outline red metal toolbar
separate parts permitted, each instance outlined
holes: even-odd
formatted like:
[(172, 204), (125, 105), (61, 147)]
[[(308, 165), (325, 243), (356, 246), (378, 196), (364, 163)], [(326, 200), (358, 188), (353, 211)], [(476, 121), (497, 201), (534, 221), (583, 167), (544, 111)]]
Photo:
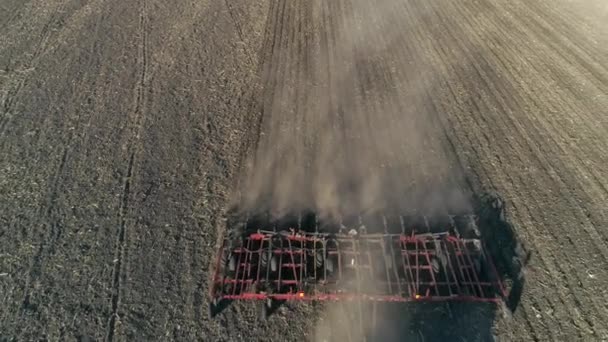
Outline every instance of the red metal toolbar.
[(237, 300), (306, 300), (310, 301), (363, 299), (375, 301), (458, 301), (499, 302), (507, 295), (492, 260), (479, 239), (465, 239), (451, 233), (401, 234), (359, 234), (354, 231), (344, 234), (324, 234), (289, 230), (276, 232), (260, 230), (237, 238), (225, 239), (218, 254), (210, 295), (214, 302), (224, 299)]

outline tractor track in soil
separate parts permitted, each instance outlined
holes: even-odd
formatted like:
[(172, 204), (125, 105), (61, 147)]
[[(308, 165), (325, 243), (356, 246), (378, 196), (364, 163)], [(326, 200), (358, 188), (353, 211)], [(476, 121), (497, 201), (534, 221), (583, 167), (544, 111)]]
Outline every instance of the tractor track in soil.
[[(8, 1), (0, 9), (0, 340), (78, 339), (115, 340), (294, 340), (322, 338), (329, 324), (332, 339), (354, 341), (371, 328), (379, 331), (378, 339), (445, 340), (608, 340), (608, 212), (604, 205), (608, 197), (608, 43), (607, 10), (601, 1), (498, 0), (428, 1), (396, 0), (222, 1), (98, 0)], [(513, 315), (484, 305), (438, 305), (361, 307), (359, 303), (332, 305), (284, 304), (265, 322), (257, 321), (257, 309), (248, 303), (231, 303), (215, 320), (206, 317), (207, 287), (225, 212), (236, 199), (247, 205), (261, 203), (279, 210), (311, 205), (332, 213), (353, 210), (423, 210), (443, 213), (462, 209), (464, 198), (494, 190), (506, 200), (508, 220), (532, 254), (525, 276), (523, 294)]]
[(137, 67), (140, 73), (140, 77), (137, 85), (133, 112), (131, 116), (132, 126), (132, 131), (130, 134), (131, 141), (127, 142), (128, 165), (125, 174), (122, 198), (118, 212), (119, 226), (117, 236), (112, 285), (111, 313), (108, 323), (106, 339), (110, 342), (114, 340), (116, 320), (121, 299), (121, 284), (127, 278), (123, 273), (123, 269), (124, 259), (128, 256), (126, 248), (127, 225), (127, 221), (131, 191), (131, 183), (134, 172), (134, 165), (135, 161), (138, 156), (138, 144), (145, 117), (146, 107), (146, 98), (148, 71), (148, 53), (147, 42), (148, 28), (147, 7), (146, 0), (140, 0), (139, 28), (140, 41), (138, 49), (138, 60)]

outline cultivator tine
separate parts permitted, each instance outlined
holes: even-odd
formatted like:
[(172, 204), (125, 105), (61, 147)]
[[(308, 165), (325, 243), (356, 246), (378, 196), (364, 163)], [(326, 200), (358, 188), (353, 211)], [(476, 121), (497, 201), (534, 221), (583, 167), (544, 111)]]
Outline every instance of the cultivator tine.
[(466, 282), (469, 286), (471, 288), (472, 294), (476, 293), (475, 284), (470, 272), (471, 272), (470, 265), (467, 265), (466, 260), (464, 256), (464, 253), (461, 247), (460, 241), (455, 241), (454, 244), (456, 249), (456, 253), (458, 264), (459, 262), (459, 267), (464, 276), (466, 273)]
[(341, 234), (347, 234), (348, 232), (348, 231), (343, 221), (343, 217), (340, 215), (339, 217), (338, 215), (339, 232)]
[(359, 228), (358, 226), (358, 233), (362, 234), (366, 234), (367, 233), (367, 229), (366, 226), (365, 226), (362, 218), (360, 214), (358, 217)]
[[(424, 241), (426, 242), (423, 242), (424, 252), (426, 259), (428, 267), (429, 267), (428, 270), (431, 276), (432, 283), (431, 284), (435, 289), (435, 294), (439, 294), (440, 292), (437, 283), (435, 275), (435, 271), (433, 265), (433, 263), (431, 259), (431, 255), (427, 247), (428, 241)], [(436, 258), (435, 258), (436, 263), (437, 262), (441, 262)]]
[(423, 217), (424, 225), (426, 229), (426, 232), (429, 233), (431, 232), (431, 229), (429, 224), (428, 219), (426, 215), (421, 216)]
[(283, 259), (284, 243), (282, 239), (281, 238), (281, 243), (279, 256), (278, 267), (278, 282), (277, 286), (279, 290), (280, 291), (282, 287), (282, 282), (283, 276), (282, 278), (283, 263)]
[(475, 263), (472, 258), (469, 251), (466, 246), (463, 242), (459, 240), (459, 244), (463, 245), (462, 246), (463, 252), (468, 262), (468, 268), (474, 279), (476, 285), (479, 291), (479, 296), (483, 296), (484, 294), (481, 284), (479, 279), (477, 270), (475, 266)]
[(274, 232), (276, 232), (278, 231), (277, 227), (277, 223), (276, 221), (272, 219), (272, 216), (270, 212), (267, 213), (267, 218), (268, 222), (273, 222), (273, 223), (272, 227)]
[(374, 264), (371, 250), (370, 245), (370, 241), (366, 239), (361, 240), (365, 243), (365, 252), (367, 256), (367, 261), (369, 269), (369, 275), (370, 279), (374, 279), (374, 275), (376, 274), (376, 270), (374, 268)]
[(387, 219), (385, 215), (382, 215), (382, 220), (383, 224), (384, 234), (389, 234), (388, 223), (387, 224)]
[(487, 255), (484, 248), (483, 249), (482, 247), (481, 252), (484, 258), (489, 266), (490, 270), (491, 271), (494, 278), (491, 282), (495, 285), (495, 288), (503, 299), (508, 297), (508, 294), (504, 286), (500, 280), (500, 277), (497, 270), (493, 260), (492, 260), (491, 256)]
[(342, 268), (343, 262), (343, 254), (341, 249), (340, 246), (341, 243), (337, 240), (334, 240), (334, 244), (335, 243), (337, 248), (336, 249), (338, 260), (337, 264), (338, 268), (338, 279), (341, 280), (343, 279), (343, 266)]
[(289, 265), (293, 273), (294, 279), (298, 279), (297, 276), (297, 271), (295, 266), (296, 262), (295, 262), (293, 246), (292, 245), (291, 240), (288, 239), (287, 241), (288, 247), (289, 252), (288, 253), (291, 260), (291, 262)]
[[(234, 279), (237, 280), (233, 284), (232, 288), (234, 296), (237, 292), (237, 288), (239, 288), (239, 282), (240, 278), (239, 277), (240, 267), (242, 255), (242, 253), (237, 253), (238, 257), (234, 260), (236, 260), (235, 267), (235, 274)], [(232, 257), (231, 255), (231, 259), (228, 263), (232, 263)]]
[(297, 226), (297, 230), (300, 231), (302, 230), (302, 216), (301, 211), (299, 214), (298, 212)]
[(400, 252), (402, 260), (402, 264), (404, 268), (404, 273), (406, 274), (406, 278), (409, 274), (409, 279), (405, 279), (408, 284), (408, 288), (409, 292), (407, 296), (412, 297), (417, 293), (414, 285), (416, 281), (416, 279), (413, 274), (410, 262), (410, 256), (408, 252), (407, 245), (407, 241), (400, 240)]
[(458, 237), (460, 236), (458, 229), (458, 228), (454, 219), (454, 216), (452, 215), (448, 215), (449, 223), (449, 230)]
[[(323, 245), (322, 243), (323, 251), (323, 255), (326, 260), (324, 260), (324, 263), (327, 263), (327, 258), (329, 258), (330, 257), (328, 252), (327, 249), (327, 245), (328, 241), (324, 241)], [(327, 275), (327, 267), (323, 267), (323, 282), (326, 283), (328, 278)], [(338, 255), (338, 260), (339, 258), (339, 253)]]
[(401, 228), (401, 234), (404, 235), (406, 234), (406, 230), (403, 216), (401, 215), (399, 215), (399, 217)]
[(399, 277), (398, 267), (397, 259), (395, 255), (394, 245), (394, 241), (391, 239), (389, 244), (390, 248), (392, 268), (395, 278), (397, 282), (398, 290), (399, 295), (403, 295), (404, 291), (403, 292), (403, 287), (401, 277)]
[[(305, 251), (306, 249), (306, 245), (304, 241), (300, 241), (300, 252), (301, 250), (300, 259), (300, 265), (301, 263), (300, 270), (300, 279), (307, 279), (307, 267), (306, 267), (308, 260), (307, 261), (308, 255)], [(303, 285), (305, 284), (301, 284), (300, 289), (301, 290), (303, 290)]]
[[(392, 286), (390, 270), (388, 266), (388, 259), (386, 247), (386, 241), (385, 239), (381, 239), (380, 241), (382, 252), (384, 259), (384, 269), (386, 272), (386, 276), (388, 288), (388, 292), (392, 293)], [(392, 258), (392, 254), (390, 257)], [(394, 265), (394, 263), (391, 264)]]
[[(448, 281), (448, 285), (450, 290), (450, 294), (452, 294), (451, 291), (452, 287), (450, 283), (449, 282), (449, 276), (451, 273), (453, 281), (453, 282), (456, 286), (459, 294), (461, 291), (460, 284), (458, 281), (458, 279), (453, 267), (449, 267), (450, 273), (446, 272), (446, 274)], [(447, 264), (451, 266), (454, 265), (451, 260), (450, 254), (448, 249), (446, 240), (445, 239), (442, 245), (443, 249), (444, 249), (447, 261)]]

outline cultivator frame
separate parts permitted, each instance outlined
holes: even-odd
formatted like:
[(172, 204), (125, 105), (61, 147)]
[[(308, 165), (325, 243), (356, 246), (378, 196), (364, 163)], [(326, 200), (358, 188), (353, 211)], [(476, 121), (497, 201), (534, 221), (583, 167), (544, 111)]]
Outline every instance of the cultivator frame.
[(427, 217), (421, 218), (429, 229), (425, 232), (408, 228), (400, 216), (400, 232), (389, 232), (386, 217), (380, 233), (371, 233), (363, 224), (356, 229), (349, 229), (341, 224), (335, 233), (319, 232), (317, 223), (313, 232), (301, 228), (288, 226), (281, 229), (258, 229), (246, 224), (235, 234), (228, 234), (223, 240), (217, 256), (212, 283), (210, 287), (210, 315), (215, 315), (223, 300), (257, 300), (262, 302), (262, 315), (266, 316), (274, 301), (300, 301), (363, 300), (387, 302), (438, 301), (501, 302), (507, 295), (494, 263), (479, 237), (462, 237), (454, 222), (466, 222), (466, 226), (475, 228), (476, 218), (472, 216), (461, 217), (456, 220), (451, 215), (443, 232), (432, 231), (429, 227)]

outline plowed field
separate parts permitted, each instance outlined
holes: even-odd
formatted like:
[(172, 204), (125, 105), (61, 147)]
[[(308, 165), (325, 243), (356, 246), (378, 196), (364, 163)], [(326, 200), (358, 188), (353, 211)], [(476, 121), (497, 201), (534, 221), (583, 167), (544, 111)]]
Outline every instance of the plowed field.
[[(480, 341), (608, 340), (608, 74), (608, 7), (603, 1), (529, 0), (331, 0), (225, 0), (129, 1), (107, 0), (9, 0), (0, 2), (0, 341), (43, 340), (358, 340), (368, 333), (369, 340)], [(207, 289), (217, 242), (224, 229), (225, 211), (233, 204), (270, 207), (279, 212), (312, 207), (328, 215), (381, 210), (443, 212), (471, 210), (470, 195), (497, 192), (505, 200), (507, 221), (531, 253), (522, 294), (513, 313), (492, 306), (427, 304), (374, 308), (352, 304), (285, 304), (265, 322), (257, 321), (257, 308), (249, 303), (232, 303), (214, 320), (207, 316)]]

